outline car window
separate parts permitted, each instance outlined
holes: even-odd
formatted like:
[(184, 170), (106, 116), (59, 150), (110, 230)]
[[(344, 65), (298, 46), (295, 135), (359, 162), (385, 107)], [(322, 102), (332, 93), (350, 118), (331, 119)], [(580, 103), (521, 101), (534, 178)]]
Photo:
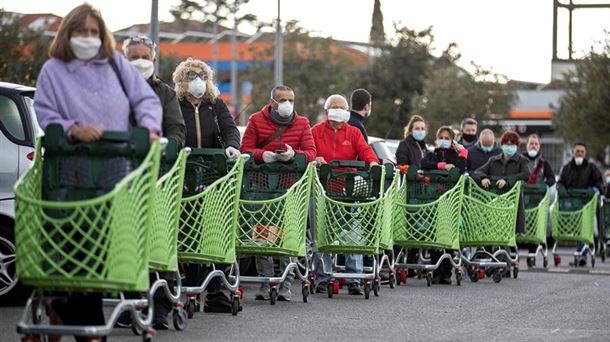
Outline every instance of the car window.
[(13, 100), (9, 98), (4, 96), (0, 96), (0, 124), (4, 132), (9, 134), (12, 140), (25, 141), (25, 133), (24, 128), (20, 114), (17, 105)]
[(33, 93), (31, 94), (22, 94), (27, 106), (29, 111), (32, 114), (31, 119), (32, 124), (33, 123), (34, 134), (34, 138), (42, 136), (44, 134), (42, 130), (39, 126), (38, 123), (34, 106)]

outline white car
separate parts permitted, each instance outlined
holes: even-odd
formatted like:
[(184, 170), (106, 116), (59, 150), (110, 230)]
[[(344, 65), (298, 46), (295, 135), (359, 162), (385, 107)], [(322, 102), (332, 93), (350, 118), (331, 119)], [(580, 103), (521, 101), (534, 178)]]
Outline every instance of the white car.
[(384, 164), (389, 162), (396, 165), (395, 149), (393, 152), (388, 146), (386, 140), (377, 137), (369, 136), (368, 139), (369, 144), (373, 149), (377, 156)]

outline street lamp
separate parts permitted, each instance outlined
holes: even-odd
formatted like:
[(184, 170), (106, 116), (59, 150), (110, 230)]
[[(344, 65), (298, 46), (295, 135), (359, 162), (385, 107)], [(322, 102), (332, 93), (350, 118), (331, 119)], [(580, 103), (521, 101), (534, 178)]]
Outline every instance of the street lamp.
[(276, 22), (275, 43), (275, 85), (283, 85), (283, 62), (282, 39), (282, 31), (280, 13), (280, 0), (277, 0), (277, 18)]

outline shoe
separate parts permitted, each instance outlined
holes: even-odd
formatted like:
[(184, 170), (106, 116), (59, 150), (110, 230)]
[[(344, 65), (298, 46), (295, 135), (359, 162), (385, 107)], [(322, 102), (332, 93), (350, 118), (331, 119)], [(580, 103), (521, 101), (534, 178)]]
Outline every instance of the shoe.
[(349, 284), (348, 287), (348, 294), (351, 295), (363, 295), (364, 293), (362, 290), (360, 285), (358, 284)]
[(445, 285), (450, 285), (452, 284), (452, 280), (450, 276), (448, 277), (440, 278), (438, 284)]
[(321, 282), (317, 284), (315, 290), (316, 293), (324, 294), (327, 293), (327, 287), (328, 283), (325, 282)]
[(586, 265), (587, 264), (585, 259), (580, 259), (579, 262), (579, 266), (581, 267), (585, 267)]
[(166, 316), (162, 318), (160, 317), (156, 317), (154, 320), (153, 324), (153, 328), (156, 330), (168, 330), (169, 328), (169, 323)]
[(232, 308), (231, 302), (225, 294), (221, 292), (215, 293), (208, 293), (205, 298), (204, 308), (204, 312), (211, 313), (232, 313), (231, 306)]
[(124, 311), (119, 316), (114, 326), (118, 328), (131, 328), (132, 323), (131, 316), (130, 312)]
[(269, 300), (270, 298), (270, 285), (266, 283), (262, 283), (260, 287), (258, 292), (255, 297), (255, 300)]
[(278, 301), (291, 301), (291, 291), (289, 288), (285, 287), (281, 287), (279, 290), (278, 297)]

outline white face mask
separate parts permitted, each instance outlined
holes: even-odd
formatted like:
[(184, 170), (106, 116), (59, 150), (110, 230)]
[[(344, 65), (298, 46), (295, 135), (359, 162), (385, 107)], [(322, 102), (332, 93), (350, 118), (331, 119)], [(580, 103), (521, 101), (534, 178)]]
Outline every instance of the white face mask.
[(347, 110), (339, 108), (331, 108), (329, 109), (328, 110), (328, 119), (334, 121), (341, 122), (345, 122), (349, 121), (350, 115), (350, 114)]
[(101, 45), (101, 41), (99, 37), (70, 37), (70, 46), (76, 57), (81, 60), (89, 60), (93, 58), (98, 55)]
[(574, 160), (576, 165), (581, 166), (584, 160), (584, 158), (583, 157), (575, 157)]
[(292, 115), (293, 111), (293, 104), (289, 101), (285, 101), (280, 103), (279, 103), (277, 112), (280, 116), (285, 117)]
[(132, 60), (130, 63), (137, 69), (144, 78), (144, 79), (148, 79), (153, 75), (154, 71), (154, 64), (152, 61), (145, 59), (135, 59), (137, 60)]
[(207, 86), (205, 82), (198, 77), (188, 83), (188, 92), (196, 98), (200, 98), (204, 95)]
[(527, 151), (529, 157), (533, 158), (537, 156), (538, 152), (538, 151), (534, 149), (531, 149)]

